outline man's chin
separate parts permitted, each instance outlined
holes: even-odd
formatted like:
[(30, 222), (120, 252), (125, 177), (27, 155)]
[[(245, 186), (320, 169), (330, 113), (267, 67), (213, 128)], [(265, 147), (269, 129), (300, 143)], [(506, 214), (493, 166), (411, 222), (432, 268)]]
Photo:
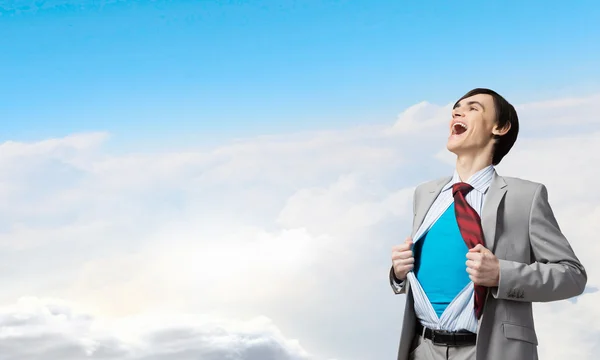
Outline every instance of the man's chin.
[(447, 142), (446, 146), (447, 150), (457, 155), (460, 150), (460, 145), (455, 143), (455, 142), (451, 140)]

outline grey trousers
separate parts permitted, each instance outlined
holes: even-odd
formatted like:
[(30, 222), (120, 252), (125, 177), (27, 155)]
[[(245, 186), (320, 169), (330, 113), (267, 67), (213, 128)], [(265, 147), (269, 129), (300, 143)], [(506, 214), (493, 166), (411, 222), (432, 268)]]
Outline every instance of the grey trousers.
[(464, 346), (456, 347), (450, 346), (434, 345), (431, 340), (423, 338), (420, 334), (416, 334), (413, 343), (412, 350), (409, 355), (409, 360), (475, 360), (476, 353), (476, 349), (475, 345), (469, 346)]

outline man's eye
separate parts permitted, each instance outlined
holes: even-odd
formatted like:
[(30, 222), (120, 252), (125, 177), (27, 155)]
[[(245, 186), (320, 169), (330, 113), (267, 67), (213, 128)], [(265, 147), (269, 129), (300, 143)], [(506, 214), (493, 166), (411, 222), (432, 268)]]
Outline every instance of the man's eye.
[(477, 108), (475, 107), (470, 107), (470, 110), (477, 110)]

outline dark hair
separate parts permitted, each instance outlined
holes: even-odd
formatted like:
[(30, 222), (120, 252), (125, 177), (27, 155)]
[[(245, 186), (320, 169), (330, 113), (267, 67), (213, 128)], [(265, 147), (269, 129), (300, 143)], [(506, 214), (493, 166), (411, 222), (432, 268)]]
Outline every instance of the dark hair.
[(463, 96), (456, 102), (455, 106), (462, 100), (469, 97), (480, 94), (490, 95), (493, 99), (496, 115), (495, 123), (500, 128), (510, 125), (509, 131), (503, 135), (494, 135), (495, 142), (494, 146), (492, 162), (495, 165), (499, 164), (503, 158), (510, 150), (514, 144), (516, 142), (519, 130), (519, 125), (517, 113), (513, 105), (496, 92), (492, 90), (484, 88), (477, 88), (470, 91)]

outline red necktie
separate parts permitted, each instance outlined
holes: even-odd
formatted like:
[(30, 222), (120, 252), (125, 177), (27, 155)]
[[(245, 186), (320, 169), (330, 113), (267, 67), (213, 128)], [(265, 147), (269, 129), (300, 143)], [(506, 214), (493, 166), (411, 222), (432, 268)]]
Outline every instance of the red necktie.
[[(482, 228), (480, 218), (476, 211), (468, 204), (465, 198), (466, 194), (473, 190), (473, 187), (467, 183), (461, 182), (453, 185), (453, 195), (455, 203), (455, 213), (459, 229), (466, 244), (469, 249), (473, 248), (478, 244), (484, 245), (484, 237)], [(486, 292), (485, 286), (474, 285), (475, 299), (474, 309), (478, 320), (482, 315)]]

